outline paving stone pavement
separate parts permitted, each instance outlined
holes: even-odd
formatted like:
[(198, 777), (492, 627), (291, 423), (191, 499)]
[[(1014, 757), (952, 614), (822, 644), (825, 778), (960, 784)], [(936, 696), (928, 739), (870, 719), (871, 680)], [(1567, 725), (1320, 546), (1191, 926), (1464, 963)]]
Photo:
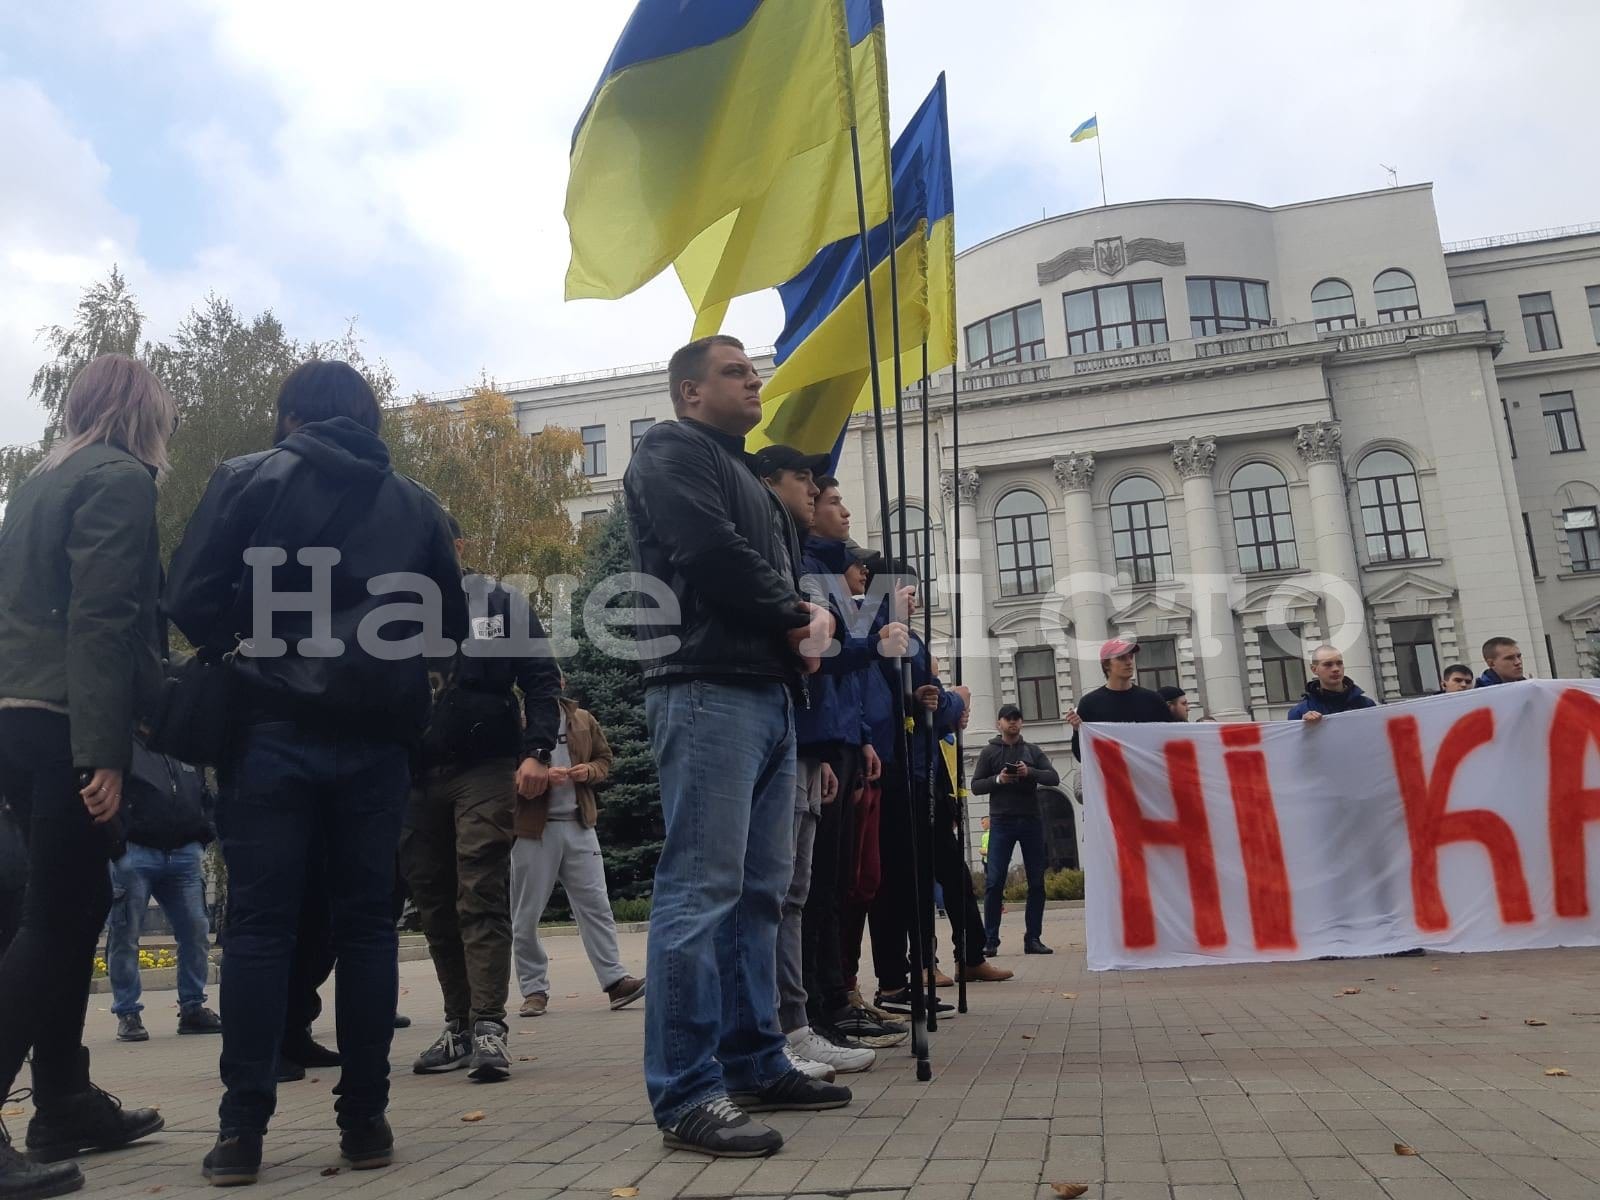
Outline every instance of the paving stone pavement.
[[(891, 1051), (870, 1073), (849, 1077), (857, 1102), (845, 1111), (775, 1117), (788, 1142), (779, 1156), (760, 1162), (717, 1161), (664, 1151), (647, 1113), (640, 1070), (642, 1011), (608, 1012), (575, 937), (550, 939), (554, 990), (548, 1016), (513, 1022), (514, 1078), (501, 1085), (473, 1085), (463, 1074), (418, 1078), (408, 1064), (436, 1036), (437, 994), (428, 962), (402, 964), (402, 1008), (416, 1024), (396, 1034), (391, 1118), (400, 1141), (396, 1166), (384, 1171), (331, 1173), (338, 1163), (327, 1071), (281, 1089), (262, 1180), (246, 1197), (297, 1195), (383, 1200), (602, 1197), (633, 1187), (640, 1198), (860, 1196), (872, 1200), (1030, 1200), (1054, 1196), (1053, 1183), (1087, 1183), (1089, 1200), (1592, 1200), (1600, 1195), (1600, 999), (1595, 951), (1552, 951), (1095, 974), (1084, 969), (1082, 911), (1051, 911), (1044, 932), (1054, 957), (1023, 957), (1013, 929), (999, 963), (1018, 971), (1014, 981), (971, 988), (971, 1012), (945, 1020), (934, 1040), (934, 1080), (917, 1084), (908, 1055)], [(176, 1036), (173, 994), (146, 995), (150, 1043), (118, 1046), (106, 997), (92, 997), (87, 1034), (97, 1082), (132, 1104), (159, 1104), (168, 1122), (165, 1134), (131, 1150), (83, 1159), (90, 1197), (205, 1196), (198, 1164), (215, 1131), (217, 1040)], [(624, 962), (643, 964), (644, 935), (623, 935)]]

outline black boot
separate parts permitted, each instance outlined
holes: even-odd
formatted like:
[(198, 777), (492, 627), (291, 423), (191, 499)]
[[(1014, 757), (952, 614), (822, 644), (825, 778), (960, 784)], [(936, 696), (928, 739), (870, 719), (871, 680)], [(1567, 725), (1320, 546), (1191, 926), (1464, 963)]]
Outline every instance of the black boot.
[(45, 1102), (35, 1095), (36, 1111), (27, 1129), (26, 1146), (31, 1157), (40, 1162), (56, 1162), (86, 1151), (103, 1151), (121, 1148), (161, 1130), (165, 1122), (156, 1109), (148, 1108), (126, 1111), (116, 1097), (92, 1085), (88, 1090)]
[(393, 1160), (394, 1137), (390, 1126), (385, 1117), (379, 1116), (367, 1121), (357, 1123), (341, 1131), (340, 1148), (342, 1158), (354, 1170), (371, 1170), (389, 1166)]
[(262, 1154), (263, 1138), (259, 1135), (240, 1135), (229, 1137), (219, 1135), (217, 1142), (203, 1159), (202, 1174), (214, 1187), (227, 1187), (254, 1184), (259, 1176)]
[[(0, 1120), (0, 1200), (43, 1200), (77, 1191), (84, 1186), (84, 1179), (75, 1161), (65, 1161), (47, 1164), (32, 1161), (15, 1149), (2, 1120)], [(29, 1094), (25, 1091), (5, 1098), (6, 1103), (27, 1098)]]
[(314, 1041), (308, 1029), (285, 1035), (280, 1051), (280, 1057), (306, 1068), (327, 1068), (340, 1065), (341, 1061), (339, 1054)]

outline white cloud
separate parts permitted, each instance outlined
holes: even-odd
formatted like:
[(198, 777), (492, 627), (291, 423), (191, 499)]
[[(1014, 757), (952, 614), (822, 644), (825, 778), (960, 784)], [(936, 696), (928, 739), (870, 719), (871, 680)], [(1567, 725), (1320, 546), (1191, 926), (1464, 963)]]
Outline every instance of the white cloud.
[[(461, 386), (485, 369), (502, 380), (663, 358), (686, 334), (690, 314), (670, 275), (620, 303), (562, 303), (568, 244), (562, 212), (570, 131), (632, 0), (589, 0), (580, 6), (494, 2), (447, 10), (430, 3), (187, 0), (152, 17), (107, 1), (103, 20), (82, 23), (123, 54), (163, 55), (176, 37), (195, 58), (170, 64), (245, 102), (179, 113), (153, 133), (180, 147), (194, 170), (169, 186), (199, 189), (184, 207), (207, 217), (181, 268), (154, 272), (139, 256), (140, 223), (155, 226), (163, 212), (120, 213), (107, 198), (107, 147), (96, 154), (35, 85), (0, 79), (0, 142), (25, 148), (0, 162), (0, 388), (19, 398), (38, 356), (32, 329), (68, 316), (79, 289), (116, 258), (129, 272), (159, 335), (210, 289), (249, 310), (271, 305), (299, 336), (329, 336), (353, 315), (408, 390)], [(1196, 194), (1277, 203), (1381, 186), (1380, 161), (1398, 164), (1403, 182), (1432, 178), (1446, 238), (1594, 219), (1600, 160), (1584, 152), (1593, 140), (1589, 50), (1600, 37), (1600, 9), (1580, 0), (1554, 0), (1535, 21), (1507, 8), (1362, 3), (1304, 13), (1278, 4), (1075, 6), (1044, 0), (887, 0), (895, 121), (904, 120), (941, 67), (949, 67), (962, 242), (1099, 199), (1095, 146), (1065, 140), (1076, 122), (1098, 109), (1112, 200)], [(777, 332), (777, 308), (770, 295), (736, 305), (730, 328), (759, 343)], [(16, 436), (11, 400), (0, 413), (0, 437)]]

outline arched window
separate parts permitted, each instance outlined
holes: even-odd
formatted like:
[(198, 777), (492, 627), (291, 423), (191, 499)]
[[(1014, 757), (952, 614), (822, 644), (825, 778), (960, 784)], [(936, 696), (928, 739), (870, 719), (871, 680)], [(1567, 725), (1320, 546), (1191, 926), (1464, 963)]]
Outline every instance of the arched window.
[(1269, 464), (1257, 462), (1245, 465), (1234, 473), (1229, 490), (1241, 571), (1246, 573), (1298, 568), (1298, 558), (1286, 479), (1281, 472)]
[(1369, 560), (1375, 563), (1427, 558), (1428, 550), (1423, 513), (1415, 471), (1410, 461), (1396, 450), (1374, 450), (1362, 458), (1356, 473), (1363, 529)]
[(1400, 322), (1420, 319), (1421, 311), (1414, 279), (1408, 272), (1400, 269), (1389, 269), (1379, 275), (1374, 284), (1378, 321), (1382, 323)]
[(1119, 584), (1148, 583), (1171, 579), (1173, 574), (1170, 538), (1163, 491), (1153, 480), (1142, 476), (1134, 476), (1119, 483), (1111, 493), (1111, 510), (1115, 557)]
[(1046, 507), (1042, 499), (1027, 489), (1016, 489), (1004, 496), (996, 506), (995, 524), (1001, 596), (1015, 596), (1041, 593), (1054, 587), (1053, 566)]
[(1311, 291), (1312, 309), (1316, 331), (1325, 332), (1358, 326), (1353, 290), (1343, 280), (1331, 278), (1319, 282)]
[[(932, 531), (932, 558), (925, 562), (925, 516), (923, 508), (908, 503), (905, 507), (906, 555), (921, 580), (920, 594), (922, 603), (930, 607), (938, 605), (937, 590), (940, 550), (937, 530)], [(892, 512), (890, 530), (898, 547), (899, 531), (899, 508)]]

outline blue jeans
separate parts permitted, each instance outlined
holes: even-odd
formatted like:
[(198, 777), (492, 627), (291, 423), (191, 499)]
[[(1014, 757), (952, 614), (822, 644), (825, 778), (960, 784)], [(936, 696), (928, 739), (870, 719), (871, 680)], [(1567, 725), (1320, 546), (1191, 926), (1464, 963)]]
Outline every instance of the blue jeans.
[(985, 928), (986, 943), (994, 947), (1000, 944), (999, 934), (1006, 879), (1014, 849), (1020, 845), (1028, 884), (1025, 918), (1025, 936), (1027, 941), (1040, 940), (1045, 902), (1044, 878), (1046, 867), (1046, 849), (1042, 818), (1036, 816), (992, 815), (986, 865)]
[(124, 856), (110, 865), (113, 895), (107, 935), (108, 972), (114, 998), (112, 1013), (119, 1016), (143, 1012), (138, 956), (143, 919), (153, 896), (167, 917), (177, 944), (178, 990), (180, 1008), (202, 1005), (206, 998), (209, 922), (205, 901), (202, 867), (204, 848), (197, 841), (168, 852), (130, 843)]
[(789, 1070), (775, 1011), (777, 936), (783, 902), (793, 871), (793, 812), (796, 768), (792, 705), (787, 689), (779, 683), (728, 684), (694, 681), (650, 686), (646, 693), (646, 716), (659, 775), (666, 837), (655, 875), (648, 951), (644, 1065), (647, 1091), (658, 1125), (667, 1129), (692, 1107), (731, 1091), (758, 1090), (778, 1081)]
[(315, 863), (324, 869), (333, 945), (337, 960), (336, 1017), (342, 1076), (335, 1090), (340, 1128), (349, 1128), (381, 1115), (388, 1105), (390, 1048), (398, 993), (397, 938), (393, 907), (397, 851), (409, 787), (408, 757), (404, 747), (295, 722), (271, 722), (245, 727), (222, 772), (217, 825), (230, 880), (220, 997), (225, 1017), (220, 1067), (225, 1093), (218, 1110), (222, 1135), (264, 1134), (275, 1107), (277, 1058), (283, 1034), (291, 967), (309, 870)]

